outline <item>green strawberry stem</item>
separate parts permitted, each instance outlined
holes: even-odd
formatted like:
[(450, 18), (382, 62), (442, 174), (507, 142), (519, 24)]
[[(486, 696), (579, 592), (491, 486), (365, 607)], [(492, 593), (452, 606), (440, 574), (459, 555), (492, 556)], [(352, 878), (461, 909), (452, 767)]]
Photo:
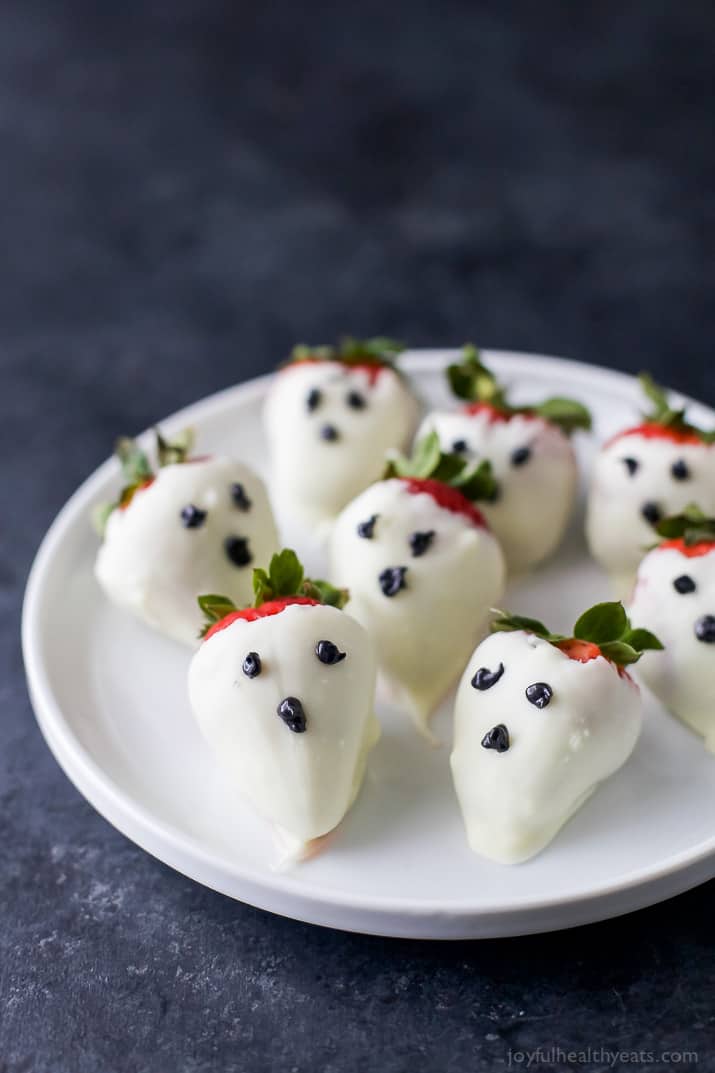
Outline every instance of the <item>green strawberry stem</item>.
[(597, 604), (582, 614), (576, 622), (572, 637), (553, 633), (539, 620), (516, 615), (500, 610), (491, 625), (492, 632), (527, 631), (557, 646), (573, 641), (583, 641), (596, 645), (604, 656), (618, 667), (623, 667), (637, 662), (645, 651), (663, 649), (663, 645), (652, 632), (639, 628), (633, 628), (621, 602), (606, 602)]
[(493, 475), (490, 462), (486, 460), (472, 466), (457, 452), (446, 453), (442, 451), (438, 434), (433, 430), (417, 443), (410, 458), (395, 452), (389, 459), (383, 478), (399, 477), (436, 480), (457, 489), (470, 501), (489, 501), (494, 499), (497, 492), (497, 483)]
[(289, 362), (310, 360), (319, 361), (336, 361), (346, 365), (373, 364), (394, 368), (397, 357), (405, 348), (403, 343), (384, 337), (377, 337), (361, 340), (346, 335), (335, 345), (317, 345), (297, 344), (291, 351)]
[(658, 534), (666, 540), (671, 539), (682, 539), (687, 546), (715, 541), (715, 518), (707, 516), (695, 503), (687, 505), (680, 514), (668, 516), (656, 524), (655, 529)]
[[(266, 602), (294, 597), (306, 597), (322, 604), (342, 609), (349, 600), (348, 590), (335, 587), (326, 581), (305, 578), (303, 567), (293, 549), (284, 549), (271, 558), (268, 570), (257, 568), (253, 570), (254, 603), (245, 606), (258, 608)], [(204, 636), (210, 627), (234, 611), (239, 610), (230, 598), (217, 594), (207, 594), (198, 596), (197, 601), (206, 621), (199, 636)]]
[(659, 425), (681, 432), (693, 434), (700, 438), (704, 443), (715, 443), (715, 429), (707, 431), (692, 424), (686, 420), (686, 408), (673, 409), (670, 404), (666, 390), (655, 382), (649, 373), (641, 372), (638, 378), (642, 389), (647, 398), (652, 404), (652, 409), (642, 414), (646, 423)]
[[(91, 514), (92, 523), (99, 535), (103, 538), (109, 517), (115, 509), (128, 505), (137, 489), (154, 478), (155, 474), (147, 455), (139, 446), (136, 441), (128, 437), (120, 437), (115, 443), (115, 453), (120, 463), (124, 484), (117, 499), (111, 502), (97, 504)], [(157, 427), (155, 433), (158, 464), (160, 469), (169, 464), (177, 464), (186, 462), (194, 442), (194, 431), (189, 428), (185, 429), (172, 441), (166, 440)]]
[(479, 350), (472, 344), (465, 344), (462, 351), (462, 361), (448, 366), (446, 373), (452, 392), (455, 396), (468, 402), (486, 404), (507, 415), (529, 414), (538, 416), (561, 429), (567, 436), (579, 429), (589, 430), (592, 426), (591, 415), (587, 408), (575, 400), (559, 396), (552, 397), (539, 404), (516, 407), (509, 404), (505, 387), (498, 382), (495, 376), (483, 363)]

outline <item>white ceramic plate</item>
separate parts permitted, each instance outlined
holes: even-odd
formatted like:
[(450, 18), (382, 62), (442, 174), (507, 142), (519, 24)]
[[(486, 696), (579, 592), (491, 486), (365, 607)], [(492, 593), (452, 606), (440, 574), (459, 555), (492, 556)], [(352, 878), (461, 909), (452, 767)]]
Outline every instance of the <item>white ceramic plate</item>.
[[(715, 875), (715, 761), (696, 738), (647, 695), (644, 733), (628, 765), (601, 787), (543, 853), (526, 864), (508, 867), (481, 860), (468, 850), (449, 774), (450, 704), (436, 715), (435, 730), (445, 744), (437, 750), (424, 745), (398, 713), (378, 709), (384, 728), (363, 791), (326, 852), (288, 872), (275, 872), (271, 835), (220, 775), (192, 720), (184, 688), (189, 652), (158, 636), (107, 604), (91, 573), (97, 542), (88, 521), (91, 506), (117, 491), (119, 470), (111, 460), (86, 481), (61, 511), (40, 548), (27, 586), (23, 622), (24, 655), (32, 699), (44, 737), (69, 778), (104, 817), (147, 851), (193, 879), (237, 899), (294, 918), (338, 928), (392, 936), (442, 938), (503, 936), (562, 928), (609, 917), (667, 898)], [(635, 381), (619, 373), (551, 358), (488, 351), (486, 358), (520, 401), (552, 393), (571, 394), (593, 407), (596, 435), (577, 438), (585, 475), (598, 440), (631, 422), (641, 402)], [(609, 594), (603, 577), (585, 554), (581, 506), (565, 544), (545, 567), (509, 588), (504, 606), (543, 618), (556, 630), (567, 631), (581, 610)], [(231, 452), (262, 471), (265, 459), (259, 408), (270, 378), (263, 378), (224, 391), (161, 423), (168, 433), (193, 424), (202, 450)], [(405, 363), (429, 404), (448, 404), (442, 373), (449, 351), (409, 354)], [(305, 534), (290, 533), (290, 539), (319, 567)], [(692, 403), (692, 418), (712, 425), (714, 412)], [(123, 430), (107, 429), (107, 441)]]

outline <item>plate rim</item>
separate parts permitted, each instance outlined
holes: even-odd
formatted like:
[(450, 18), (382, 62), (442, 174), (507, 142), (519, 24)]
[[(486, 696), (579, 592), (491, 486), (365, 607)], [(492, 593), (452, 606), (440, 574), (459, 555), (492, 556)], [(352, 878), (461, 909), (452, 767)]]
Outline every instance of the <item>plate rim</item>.
[[(30, 697), (37, 722), (51, 752), (73, 785), (108, 822), (154, 857), (197, 882), (254, 906), (310, 923), (373, 934), (417, 938), (477, 938), (555, 930), (618, 915), (670, 897), (715, 876), (715, 833), (691, 848), (662, 859), (655, 867), (634, 869), (617, 879), (558, 896), (524, 895), (508, 907), (465, 900), (443, 902), (357, 894), (311, 886), (282, 874), (280, 888), (271, 882), (271, 874), (240, 865), (205, 849), (199, 842), (140, 804), (105, 772), (72, 731), (53, 692), (42, 656), (42, 600), (55, 557), (80, 514), (85, 518), (92, 499), (116, 469), (116, 461), (110, 458), (94, 470), (80, 485), (56, 515), (39, 546), (27, 579), (22, 609), (22, 649)], [(637, 380), (627, 373), (560, 357), (483, 348), (485, 359), (506, 368), (531, 364), (599, 384), (620, 385), (630, 395), (637, 389)], [(187, 421), (200, 421), (206, 412), (232, 406), (235, 398), (260, 397), (275, 374), (269, 373), (228, 387), (196, 401), (157, 423), (169, 431)], [(404, 355), (407, 371), (432, 372), (460, 351), (451, 347), (408, 350)], [(672, 392), (679, 400), (715, 421), (715, 410), (678, 392)], [(190, 871), (192, 864), (211, 871), (212, 879), (198, 878)], [(340, 919), (342, 913), (360, 915), (362, 924)], [(548, 918), (561, 910), (569, 916), (562, 924)], [(142, 441), (151, 436), (150, 428), (137, 437)], [(236, 894), (229, 880), (246, 890)]]

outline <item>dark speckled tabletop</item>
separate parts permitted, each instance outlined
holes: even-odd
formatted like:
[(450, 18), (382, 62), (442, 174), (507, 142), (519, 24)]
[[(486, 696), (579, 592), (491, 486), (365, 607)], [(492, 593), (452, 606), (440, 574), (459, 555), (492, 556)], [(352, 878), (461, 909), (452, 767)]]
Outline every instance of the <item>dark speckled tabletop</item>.
[[(5, 507), (0, 548), (1, 677), (0, 742), (0, 1072), (5, 1073), (116, 1073), (492, 1071), (526, 1065), (516, 1054), (541, 1048), (540, 1070), (634, 1068), (602, 1051), (641, 1052), (639, 1070), (715, 1069), (713, 883), (631, 917), (551, 936), (476, 943), (428, 944), (339, 934), (277, 918), (214, 894), (160, 865), (107, 825), (68, 783), (41, 740), (26, 695), (18, 634), (21, 593), (33, 553), (52, 517), (75, 486), (105, 457), (115, 432), (136, 431), (198, 397), (270, 368), (296, 339), (323, 340), (343, 331), (392, 334), (419, 346), (476, 339), (486, 345), (553, 353), (633, 371), (645, 365), (674, 386), (715, 403), (713, 256), (715, 252), (714, 10), (710, 2), (488, 3), (222, 3), (218, 0), (109, 4), (7, 0), (0, 6), (0, 429)], [(579, 1066), (566, 1052), (592, 1050)]]

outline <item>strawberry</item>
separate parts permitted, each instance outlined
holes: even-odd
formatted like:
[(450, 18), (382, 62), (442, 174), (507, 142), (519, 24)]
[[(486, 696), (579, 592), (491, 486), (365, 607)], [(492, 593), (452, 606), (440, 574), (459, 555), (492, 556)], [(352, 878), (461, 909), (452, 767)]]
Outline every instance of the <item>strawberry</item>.
[(417, 417), (417, 402), (393, 360), (403, 347), (392, 341), (380, 338), (362, 342), (348, 338), (337, 346), (297, 346), (268, 391), (265, 407), (265, 424), (272, 461), (275, 499), (287, 516), (311, 525), (328, 526), (346, 503), (381, 475), (386, 450), (403, 447), (410, 440)]
[(465, 402), (460, 411), (436, 411), (426, 417), (420, 431), (433, 430), (437, 432), (444, 450), (460, 452), (468, 461), (486, 460), (490, 462), (497, 484), (494, 497), (483, 509), (488, 522), (502, 545), (509, 568), (514, 572), (524, 571), (549, 555), (560, 542), (573, 505), (577, 481), (576, 459), (569, 437), (574, 430), (591, 428), (590, 414), (580, 403), (564, 398), (553, 398), (536, 405), (516, 406), (509, 403), (505, 389), (483, 363), (475, 346), (466, 345), (462, 362), (448, 366), (447, 376), (454, 394)]
[(455, 707), (455, 734), (451, 766), (470, 846), (477, 853), (503, 863), (515, 863), (531, 857), (545, 847), (602, 781), (624, 764), (638, 740), (642, 718), (640, 692), (626, 670), (647, 650), (661, 649), (660, 641), (648, 630), (632, 628), (621, 603), (603, 603), (582, 614), (570, 638), (552, 633), (540, 621), (501, 612), (492, 624), (492, 635), (473, 652), (458, 688)]
[(470, 467), (460, 455), (442, 453), (436, 432), (422, 440), (411, 459), (395, 456), (388, 466), (384, 479), (372, 485), (344, 509), (333, 528), (330, 549), (333, 578), (351, 590), (350, 613), (367, 628), (377, 643), (382, 682), (389, 696), (410, 714), (418, 730), (428, 737), (427, 725), (430, 714), (457, 677), (477, 639), (484, 634), (489, 607), (500, 597), (505, 579), (502, 552), (473, 501), (491, 496), (494, 486), (488, 464)]
[(131, 440), (121, 439), (116, 447), (126, 482), (116, 501), (98, 508), (94, 517), (103, 539), (95, 565), (96, 578), (110, 599), (161, 632), (193, 646), (201, 620), (196, 608), (196, 596), (209, 589), (222, 589), (238, 600), (245, 600), (251, 593), (251, 561), (272, 553), (278, 545), (277, 532), (263, 482), (246, 466), (225, 457), (190, 457), (191, 436), (186, 432), (180, 440), (170, 444), (157, 433), (158, 468), (155, 473), (145, 453)]
[(337, 827), (356, 797), (364, 775), (368, 752), (380, 736), (373, 710), (376, 667), (374, 647), (364, 629), (341, 609), (348, 595), (324, 582), (309, 581), (293, 550), (286, 549), (272, 557), (268, 571), (254, 570), (254, 606), (239, 610), (223, 596), (201, 596), (198, 602), (208, 621), (203, 642), (191, 661), (189, 673), (189, 697), (197, 723), (220, 763), (256, 811), (273, 824), (277, 837), (293, 860), (309, 855), (318, 839)]
[(687, 422), (685, 409), (672, 408), (665, 393), (645, 372), (640, 378), (643, 389), (652, 405), (640, 424), (625, 429), (606, 442), (596, 460), (587, 506), (586, 533), (591, 553), (609, 575), (617, 592), (623, 596), (629, 591), (639, 562), (652, 539), (652, 527), (668, 514), (676, 513), (697, 499), (706, 511), (715, 513), (715, 430), (707, 432)]
[(669, 710), (703, 737), (707, 748), (715, 753), (715, 518), (709, 517), (692, 504), (682, 514), (663, 519), (656, 528), (662, 541), (644, 556), (638, 569), (635, 588), (629, 604), (629, 613), (635, 623), (651, 622), (665, 643), (665, 651), (648, 653), (637, 669), (642, 680)]

